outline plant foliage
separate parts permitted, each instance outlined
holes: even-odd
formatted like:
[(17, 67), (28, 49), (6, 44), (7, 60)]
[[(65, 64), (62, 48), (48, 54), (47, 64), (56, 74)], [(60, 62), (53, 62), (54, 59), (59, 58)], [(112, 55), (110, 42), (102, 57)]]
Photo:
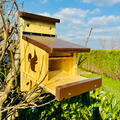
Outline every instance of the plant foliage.
[(92, 72), (94, 72), (105, 75), (105, 76), (112, 77), (114, 79), (120, 80), (120, 68), (119, 70), (120, 66), (120, 50), (93, 50), (89, 53), (82, 54), (83, 58), (87, 57), (87, 58), (84, 62), (80, 67), (81, 67)]
[[(19, 115), (19, 119), (23, 119), (22, 120), (30, 118), (28, 119), (31, 120), (70, 120), (91, 120), (119, 120), (120, 118), (120, 110), (118, 106), (118, 104), (115, 99), (114, 96), (110, 96), (107, 92), (106, 94), (102, 89), (98, 89), (90, 92), (90, 102), (89, 106), (87, 103), (86, 106), (83, 102), (83, 96), (85, 96), (86, 95), (81, 95), (65, 100), (61, 102), (55, 101), (52, 103), (43, 107), (39, 108), (26, 109), (23, 113), (22, 111), (21, 118)], [(49, 100), (53, 99), (54, 96), (50, 96), (45, 100), (41, 100), (40, 103), (43, 103)], [(23, 117), (24, 114), (24, 119)], [(88, 93), (87, 94), (88, 96)]]

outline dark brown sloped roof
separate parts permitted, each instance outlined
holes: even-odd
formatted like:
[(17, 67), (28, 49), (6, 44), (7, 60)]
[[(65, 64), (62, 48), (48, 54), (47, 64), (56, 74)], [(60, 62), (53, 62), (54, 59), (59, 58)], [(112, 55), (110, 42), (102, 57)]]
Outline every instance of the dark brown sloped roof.
[(39, 20), (40, 22), (40, 20), (43, 21), (49, 22), (52, 23), (60, 23), (60, 19), (53, 18), (45, 16), (35, 14), (26, 12), (20, 12), (19, 10), (19, 16), (25, 19)]
[(42, 49), (43, 49), (49, 53), (58, 52), (89, 52), (90, 50), (90, 48), (83, 47), (79, 45), (66, 41), (59, 39), (58, 39), (54, 37), (49, 37), (37, 36), (23, 35), (23, 36), (22, 38), (32, 44), (33, 44), (38, 47)]

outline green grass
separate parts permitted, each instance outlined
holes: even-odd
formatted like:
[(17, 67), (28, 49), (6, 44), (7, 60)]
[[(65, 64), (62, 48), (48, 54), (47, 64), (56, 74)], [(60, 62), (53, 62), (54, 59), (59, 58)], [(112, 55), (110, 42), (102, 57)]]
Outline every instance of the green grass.
[(101, 77), (102, 79), (102, 84), (103, 88), (111, 94), (114, 95), (117, 101), (120, 101), (120, 81), (115, 80), (109, 77), (103, 76), (104, 75), (100, 75), (93, 73), (89, 74), (85, 73), (86, 74), (79, 74), (82, 76), (89, 78), (97, 77)]

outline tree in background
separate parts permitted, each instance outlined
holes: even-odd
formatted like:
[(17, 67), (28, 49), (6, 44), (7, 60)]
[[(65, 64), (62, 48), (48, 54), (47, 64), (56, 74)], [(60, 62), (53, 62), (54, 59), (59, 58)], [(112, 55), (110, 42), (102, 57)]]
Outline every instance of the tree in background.
[[(43, 89), (40, 86), (41, 82), (45, 79), (47, 75), (45, 75), (44, 79), (39, 83), (36, 84), (30, 91), (26, 92), (21, 92), (20, 89), (20, 76), (19, 78), (20, 72), (20, 53), (19, 49), (20, 39), (20, 29), (19, 16), (18, 11), (19, 13), (19, 9), (18, 5), (20, 5), (20, 3), (18, 4), (16, 0), (1, 0), (0, 3), (0, 85), (0, 119), (5, 119), (9, 118), (13, 120), (14, 119), (18, 116), (19, 109), (23, 109), (31, 107), (37, 107), (44, 106), (44, 103), (43, 105), (39, 105), (36, 103), (45, 97), (40, 95), (43, 93)], [(46, 105), (53, 101), (49, 101), (51, 102), (45, 103), (45, 105)], [(23, 7), (23, 3), (21, 3), (22, 5)]]
[(99, 42), (102, 48), (102, 49), (106, 49), (106, 39), (100, 39)]
[(116, 38), (111, 38), (110, 43), (110, 49), (115, 49), (116, 47)]
[[(19, 23), (18, 8), (18, 6), (15, 0), (1, 0), (0, 3), (0, 22), (1, 20), (0, 27), (0, 36), (1, 40), (0, 47), (0, 60), (1, 76), (5, 76), (2, 78), (1, 79), (1, 92), (0, 105), (1, 109), (4, 105), (4, 104), (8, 97), (8, 95), (12, 90), (15, 87), (17, 87), (17, 77), (19, 74), (19, 67), (20, 69), (19, 63), (20, 65), (19, 56), (19, 25), (18, 27)], [(15, 80), (15, 84), (13, 84), (14, 82)], [(2, 119), (2, 116), (1, 117)]]

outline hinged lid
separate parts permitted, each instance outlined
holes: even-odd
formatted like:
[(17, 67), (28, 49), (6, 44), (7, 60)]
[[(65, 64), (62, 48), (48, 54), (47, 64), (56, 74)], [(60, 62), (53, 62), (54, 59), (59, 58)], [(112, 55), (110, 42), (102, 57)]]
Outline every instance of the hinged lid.
[(83, 47), (79, 45), (66, 41), (59, 39), (58, 39), (55, 37), (51, 37), (35, 36), (31, 36), (25, 35), (27, 36), (23, 36), (22, 38), (30, 43), (31, 43), (40, 48), (48, 52), (48, 53), (59, 52), (89, 52), (90, 50), (90, 48)]

